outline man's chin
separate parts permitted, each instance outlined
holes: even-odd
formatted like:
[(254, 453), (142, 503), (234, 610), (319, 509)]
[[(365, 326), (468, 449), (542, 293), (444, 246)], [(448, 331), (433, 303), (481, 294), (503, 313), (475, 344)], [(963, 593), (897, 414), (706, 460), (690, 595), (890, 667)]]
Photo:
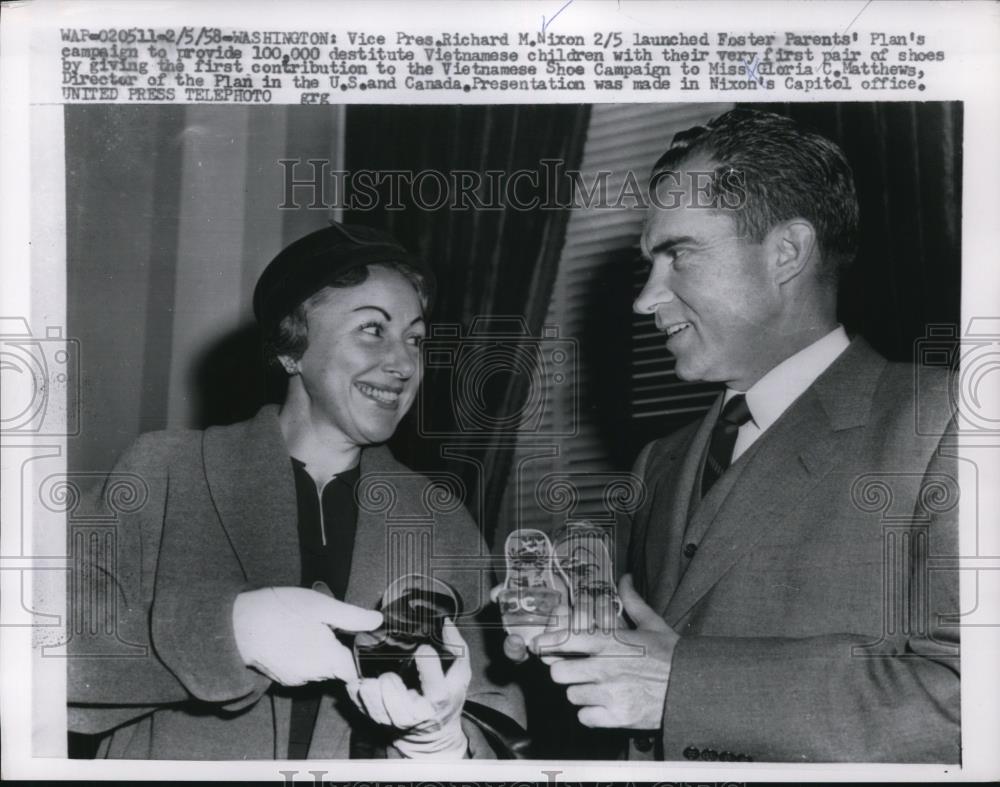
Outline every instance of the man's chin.
[(674, 371), (676, 376), (683, 381), (696, 381), (702, 379), (699, 374), (695, 366), (681, 357), (676, 357)]

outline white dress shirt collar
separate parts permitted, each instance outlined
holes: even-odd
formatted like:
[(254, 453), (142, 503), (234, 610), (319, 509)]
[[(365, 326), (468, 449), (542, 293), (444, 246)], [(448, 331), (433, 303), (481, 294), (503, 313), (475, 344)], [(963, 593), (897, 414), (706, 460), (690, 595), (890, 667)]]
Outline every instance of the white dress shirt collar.
[[(753, 385), (745, 393), (752, 420), (741, 427), (733, 455), (733, 461), (754, 442), (758, 436), (771, 426), (788, 408), (836, 359), (850, 345), (844, 326), (839, 325), (833, 331), (778, 364)], [(725, 403), (739, 392), (727, 388), (725, 395)]]

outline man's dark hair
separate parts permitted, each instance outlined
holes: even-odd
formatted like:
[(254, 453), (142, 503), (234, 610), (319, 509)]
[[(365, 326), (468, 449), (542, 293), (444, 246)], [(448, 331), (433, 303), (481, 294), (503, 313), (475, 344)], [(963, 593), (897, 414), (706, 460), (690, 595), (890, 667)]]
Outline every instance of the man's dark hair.
[(677, 172), (681, 165), (701, 153), (715, 165), (710, 184), (716, 204), (732, 210), (739, 232), (755, 242), (761, 242), (769, 230), (779, 222), (798, 217), (808, 220), (815, 228), (822, 261), (820, 275), (834, 282), (853, 261), (858, 246), (859, 208), (851, 168), (842, 150), (834, 142), (785, 116), (750, 109), (734, 109), (711, 120), (707, 125), (690, 128), (675, 135), (669, 148), (654, 165), (650, 187), (651, 191), (665, 174)]
[[(368, 279), (371, 265), (349, 268), (325, 283), (324, 287), (306, 298), (281, 319), (269, 325), (262, 326), (263, 340), (262, 345), (264, 361), (267, 367), (281, 369), (280, 356), (286, 355), (297, 361), (301, 358), (308, 346), (308, 310), (310, 306), (322, 302), (328, 288), (345, 288), (359, 285)], [(374, 263), (399, 273), (412, 284), (420, 300), (424, 316), (428, 315), (431, 307), (432, 293), (430, 285), (419, 270), (403, 262), (386, 261)]]

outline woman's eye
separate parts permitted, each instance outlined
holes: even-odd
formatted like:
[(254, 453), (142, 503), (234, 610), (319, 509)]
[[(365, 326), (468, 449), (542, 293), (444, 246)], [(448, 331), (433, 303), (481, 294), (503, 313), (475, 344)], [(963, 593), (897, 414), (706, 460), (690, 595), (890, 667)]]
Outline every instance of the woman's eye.
[(422, 335), (411, 335), (408, 340), (413, 346), (419, 347), (423, 342), (425, 337)]
[(373, 336), (381, 336), (383, 332), (383, 327), (380, 323), (374, 322), (370, 322), (361, 326), (361, 331)]

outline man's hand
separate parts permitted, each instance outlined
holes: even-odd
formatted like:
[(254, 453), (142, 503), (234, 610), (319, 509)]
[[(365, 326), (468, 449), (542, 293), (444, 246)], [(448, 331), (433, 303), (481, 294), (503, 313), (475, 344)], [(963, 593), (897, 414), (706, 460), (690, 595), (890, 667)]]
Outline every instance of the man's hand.
[(373, 630), (383, 623), (381, 613), (344, 603), (314, 590), (296, 587), (269, 587), (242, 593), (236, 598), (233, 609), (233, 628), (237, 646), (244, 663), (284, 686), (298, 686), (309, 682), (333, 679), (349, 681), (358, 679), (352, 653), (334, 636), (333, 629), (356, 632)]
[(385, 672), (377, 678), (365, 679), (348, 684), (348, 693), (360, 709), (376, 722), (403, 731), (393, 742), (394, 747), (406, 758), (432, 757), (442, 759), (460, 759), (466, 755), (468, 741), (461, 727), (461, 714), (471, 676), (468, 647), (451, 620), (446, 619), (443, 629), (444, 646), (456, 657), (445, 674), (439, 655), (428, 645), (421, 645), (414, 654), (422, 691), (408, 689), (398, 674)]
[(626, 575), (619, 584), (619, 593), (625, 610), (638, 627), (634, 630), (618, 629), (614, 631), (576, 634), (566, 629), (549, 631), (536, 637), (529, 648), (549, 664), (552, 680), (567, 687), (567, 699), (579, 708), (578, 719), (584, 726), (650, 730), (660, 728), (674, 649), (679, 637), (635, 591), (630, 576)]

